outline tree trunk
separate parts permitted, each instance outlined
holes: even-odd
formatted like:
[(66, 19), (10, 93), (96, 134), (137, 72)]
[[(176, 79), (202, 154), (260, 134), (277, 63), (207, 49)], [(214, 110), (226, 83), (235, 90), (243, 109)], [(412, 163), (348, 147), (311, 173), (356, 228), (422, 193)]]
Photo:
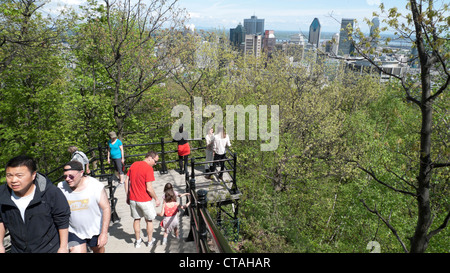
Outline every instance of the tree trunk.
[(421, 96), (420, 107), (422, 117), (420, 143), (420, 165), (418, 177), (417, 199), (418, 205), (418, 218), (414, 234), (411, 243), (410, 253), (424, 253), (427, 247), (429, 239), (427, 235), (429, 229), (431, 225), (431, 210), (429, 193), (432, 167), (431, 152), (432, 110), (432, 100), (428, 100), (431, 96), (431, 61), (424, 43), (421, 22), (421, 13), (415, 1), (410, 1), (412, 13), (416, 31), (416, 42), (421, 70)]
[(422, 116), (421, 142), (420, 159), (420, 166), (418, 180), (417, 198), (418, 206), (418, 217), (415, 232), (411, 242), (411, 246), (410, 253), (424, 253), (428, 244), (428, 239), (427, 234), (431, 224), (431, 211), (429, 191), (431, 176), (431, 137), (432, 111), (431, 102), (429, 101), (421, 106)]

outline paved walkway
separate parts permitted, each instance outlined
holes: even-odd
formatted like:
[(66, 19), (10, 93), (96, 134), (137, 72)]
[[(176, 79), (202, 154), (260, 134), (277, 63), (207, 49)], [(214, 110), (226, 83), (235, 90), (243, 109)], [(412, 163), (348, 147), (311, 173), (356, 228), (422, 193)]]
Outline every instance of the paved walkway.
[[(190, 221), (188, 216), (179, 216), (180, 230), (180, 239), (176, 239), (169, 234), (167, 244), (162, 246), (163, 235), (164, 231), (160, 224), (162, 217), (157, 216), (153, 223), (154, 228), (153, 235), (157, 242), (151, 247), (146, 246), (148, 239), (145, 220), (141, 219), (141, 236), (145, 243), (141, 243), (141, 248), (134, 248), (135, 236), (133, 226), (133, 220), (130, 215), (130, 207), (126, 202), (124, 186), (120, 184), (115, 191), (115, 197), (119, 199), (116, 207), (116, 211), (120, 219), (119, 222), (110, 224), (108, 241), (106, 248), (106, 253), (193, 253), (197, 252), (194, 242), (185, 242), (184, 238), (188, 237)], [(185, 185), (184, 176), (173, 170), (169, 170), (167, 174), (162, 175), (155, 171), (155, 182), (153, 182), (153, 188), (161, 201), (165, 184), (169, 182), (173, 184), (175, 190), (181, 193), (185, 193)], [(162, 201), (160, 206), (156, 208), (158, 214), (161, 210)], [(182, 204), (185, 204), (187, 198), (183, 197)]]

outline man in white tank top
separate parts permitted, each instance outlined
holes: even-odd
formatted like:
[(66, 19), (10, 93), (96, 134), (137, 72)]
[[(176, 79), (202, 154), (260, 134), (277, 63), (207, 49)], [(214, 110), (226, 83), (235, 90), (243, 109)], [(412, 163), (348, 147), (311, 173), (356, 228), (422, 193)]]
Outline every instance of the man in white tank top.
[(90, 247), (94, 253), (105, 253), (105, 246), (107, 242), (108, 230), (111, 214), (111, 208), (103, 184), (93, 177), (84, 176), (83, 167), (81, 163), (77, 161), (71, 161), (64, 166), (64, 177), (65, 181), (59, 183), (58, 186), (67, 198), (71, 211), (69, 230), (69, 251), (75, 253), (83, 253), (87, 252), (86, 246)]

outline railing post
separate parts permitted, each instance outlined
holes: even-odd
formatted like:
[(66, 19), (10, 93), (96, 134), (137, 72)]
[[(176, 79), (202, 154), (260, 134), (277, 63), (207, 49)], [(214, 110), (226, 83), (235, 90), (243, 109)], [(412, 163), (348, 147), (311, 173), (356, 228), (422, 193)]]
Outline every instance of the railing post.
[(236, 172), (237, 168), (237, 157), (236, 153), (231, 154), (233, 155), (233, 164), (234, 162), (233, 171), (233, 176), (232, 174), (233, 184), (232, 189), (234, 194), (238, 193), (237, 192), (236, 176), (237, 170)]
[(199, 238), (201, 241), (202, 239), (206, 246), (207, 244), (206, 240), (207, 238), (207, 229), (205, 221), (201, 215), (202, 215), (201, 211), (202, 209), (206, 209), (207, 205), (207, 191), (203, 189), (202, 189), (198, 191), (197, 192), (198, 202), (197, 211), (199, 222), (199, 231), (198, 229)]
[[(191, 159), (191, 178), (195, 178), (195, 160), (193, 156)], [(185, 167), (187, 167), (186, 165)]]
[[(190, 206), (192, 210), (191, 211), (195, 213), (196, 209), (196, 202), (192, 202), (195, 200), (196, 200), (194, 195), (193, 197), (193, 193), (195, 193), (195, 187), (196, 189), (195, 183), (195, 179), (193, 178), (192, 180), (191, 178), (187, 184), (190, 186), (186, 186), (187, 188), (187, 192), (191, 193), (190, 194), (191, 205)], [(194, 241), (194, 237), (192, 233), (195, 229), (196, 230), (195, 222), (193, 213), (190, 213), (190, 231), (185, 241)], [(189, 211), (189, 208), (186, 210)], [(199, 242), (195, 242), (196, 244)]]
[(162, 136), (161, 141), (161, 154), (162, 166), (160, 172), (162, 174), (166, 174), (168, 173), (165, 159), (165, 154), (164, 143), (164, 139)]
[(98, 148), (99, 156), (100, 166), (101, 174), (105, 174), (105, 170), (104, 165), (102, 151), (101, 143), (98, 143)]
[(108, 179), (108, 185), (110, 193), (111, 214), (111, 222), (116, 223), (120, 221), (120, 219), (116, 211), (117, 198), (114, 197), (114, 193), (116, 188), (117, 187), (113, 186), (112, 180), (112, 175), (109, 175), (107, 179)]

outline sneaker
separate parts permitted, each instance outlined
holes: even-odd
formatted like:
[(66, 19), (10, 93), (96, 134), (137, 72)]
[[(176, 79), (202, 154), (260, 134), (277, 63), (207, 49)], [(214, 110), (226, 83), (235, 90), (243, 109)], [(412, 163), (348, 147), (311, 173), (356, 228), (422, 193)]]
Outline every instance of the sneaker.
[(156, 240), (155, 238), (152, 238), (151, 242), (148, 243), (148, 247), (152, 247), (154, 244)]
[(142, 239), (140, 238), (139, 240), (135, 241), (134, 246), (136, 248), (140, 248), (141, 247)]

